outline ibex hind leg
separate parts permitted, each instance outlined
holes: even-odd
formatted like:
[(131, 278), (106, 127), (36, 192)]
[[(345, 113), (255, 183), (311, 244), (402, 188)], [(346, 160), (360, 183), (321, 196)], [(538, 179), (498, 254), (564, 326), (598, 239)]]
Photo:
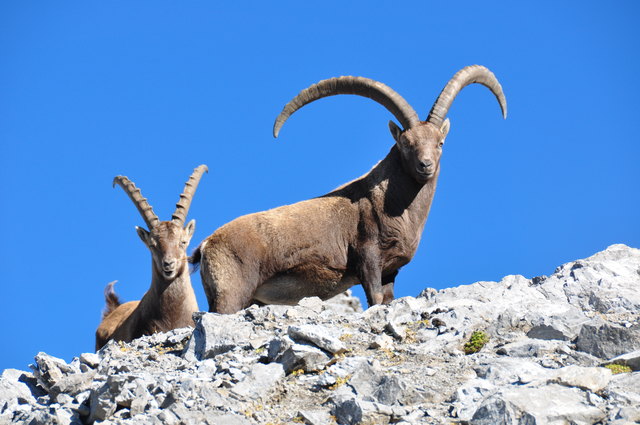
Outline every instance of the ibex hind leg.
[(201, 274), (202, 282), (208, 302), (209, 312), (213, 312), (227, 314), (234, 313), (250, 305), (252, 300), (254, 291), (257, 286), (258, 274), (252, 270), (248, 270), (229, 257), (223, 258), (219, 254), (215, 258), (209, 259), (203, 258), (201, 262)]

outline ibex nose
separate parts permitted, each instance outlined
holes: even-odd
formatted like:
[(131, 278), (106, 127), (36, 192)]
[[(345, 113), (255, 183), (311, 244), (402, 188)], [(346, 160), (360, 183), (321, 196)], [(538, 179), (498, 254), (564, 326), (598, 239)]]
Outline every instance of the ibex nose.
[(433, 163), (430, 161), (419, 161), (417, 167), (417, 171), (424, 174), (429, 174), (431, 171), (433, 167)]
[(174, 259), (170, 260), (163, 260), (162, 266), (163, 264), (163, 269), (168, 270), (169, 270), (173, 269), (176, 263), (177, 262)]

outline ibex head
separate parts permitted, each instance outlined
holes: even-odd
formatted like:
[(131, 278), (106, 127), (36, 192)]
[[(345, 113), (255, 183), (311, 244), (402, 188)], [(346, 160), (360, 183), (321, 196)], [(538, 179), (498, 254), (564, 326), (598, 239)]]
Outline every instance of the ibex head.
[(185, 221), (192, 199), (203, 173), (209, 171), (205, 165), (199, 165), (194, 171), (187, 182), (170, 221), (160, 221), (147, 201), (142, 195), (139, 189), (126, 176), (118, 176), (114, 178), (113, 185), (119, 184), (134, 203), (148, 227), (149, 230), (136, 226), (136, 230), (140, 238), (149, 249), (152, 255), (154, 269), (165, 281), (170, 282), (185, 272), (187, 265), (187, 255), (186, 250), (195, 230), (195, 219), (184, 225)]
[(466, 86), (473, 83), (478, 83), (488, 87), (497, 98), (505, 119), (507, 112), (506, 100), (501, 86), (493, 73), (483, 66), (473, 65), (464, 68), (455, 74), (442, 91), (433, 106), (426, 120), (420, 121), (416, 112), (401, 96), (385, 84), (364, 77), (345, 76), (323, 80), (302, 91), (283, 108), (274, 125), (274, 137), (278, 136), (280, 129), (289, 116), (305, 105), (321, 98), (341, 94), (352, 94), (367, 97), (379, 103), (389, 110), (400, 122), (402, 129), (390, 120), (389, 127), (401, 155), (404, 170), (408, 173), (420, 184), (424, 184), (439, 172), (439, 165), (443, 145), (450, 128), (450, 122), (445, 117), (455, 97)]

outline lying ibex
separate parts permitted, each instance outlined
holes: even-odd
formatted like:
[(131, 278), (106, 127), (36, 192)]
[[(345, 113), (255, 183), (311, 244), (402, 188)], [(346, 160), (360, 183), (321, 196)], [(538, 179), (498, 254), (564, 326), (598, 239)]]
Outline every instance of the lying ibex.
[(480, 66), (470, 66), (459, 71), (447, 84), (433, 106), (426, 121), (420, 121), (415, 111), (400, 95), (382, 83), (361, 77), (341, 77), (324, 80), (302, 91), (286, 105), (275, 121), (274, 137), (291, 114), (306, 104), (324, 97), (341, 94), (354, 94), (370, 98), (383, 105), (399, 120), (404, 130), (391, 121), (389, 126), (396, 143), (387, 156), (365, 175), (323, 196), (270, 210), (240, 217), (223, 226), (202, 242), (191, 258), (192, 263), (201, 263), (202, 282), (208, 299), (210, 312), (232, 313), (253, 303), (294, 304), (303, 297), (314, 296), (327, 299), (358, 283), (364, 287), (369, 305), (390, 302), (393, 298), (393, 284), (399, 269), (410, 261), (416, 251), (430, 208), (440, 170), (442, 147), (450, 127), (445, 117), (452, 102), (461, 89), (472, 83), (479, 83), (489, 88), (496, 96), (506, 119), (506, 100), (499, 82), (489, 70)]
[(204, 164), (194, 170), (186, 185), (170, 221), (160, 222), (147, 201), (141, 194), (140, 190), (127, 177), (118, 176), (113, 180), (113, 185), (119, 184), (134, 203), (148, 227), (149, 231), (139, 227), (135, 227), (140, 238), (150, 250), (152, 258), (152, 281), (149, 289), (140, 301), (132, 301), (122, 304), (113, 290), (114, 281), (106, 286), (105, 291), (106, 306), (102, 320), (96, 332), (96, 351), (111, 339), (125, 341), (130, 341), (140, 336), (193, 325), (192, 314), (198, 310), (197, 302), (191, 283), (186, 251), (195, 229), (195, 220), (192, 220), (183, 228), (191, 202), (201, 177), (208, 170)]

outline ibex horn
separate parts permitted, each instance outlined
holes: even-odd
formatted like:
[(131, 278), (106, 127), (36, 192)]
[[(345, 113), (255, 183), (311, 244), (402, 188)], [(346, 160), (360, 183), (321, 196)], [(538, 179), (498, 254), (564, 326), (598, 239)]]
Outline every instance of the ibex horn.
[(507, 112), (507, 106), (506, 99), (501, 86), (494, 74), (490, 70), (483, 66), (477, 65), (472, 65), (464, 68), (457, 72), (447, 84), (442, 91), (435, 102), (428, 116), (426, 121), (430, 122), (438, 128), (440, 128), (454, 99), (463, 88), (473, 83), (478, 83), (488, 87), (496, 97), (500, 105), (503, 116), (506, 120)]
[(323, 80), (303, 90), (284, 107), (274, 123), (273, 134), (277, 138), (282, 125), (293, 113), (305, 105), (319, 99), (330, 96), (342, 94), (352, 94), (369, 98), (381, 104), (396, 117), (405, 130), (412, 127), (419, 122), (419, 117), (413, 108), (394, 90), (384, 84), (377, 81), (362, 77), (348, 76), (343, 76)]
[(140, 191), (133, 182), (129, 180), (127, 176), (116, 176), (113, 181), (113, 188), (117, 184), (121, 186), (125, 192), (133, 202), (150, 230), (157, 225), (159, 221), (158, 217), (153, 211), (152, 207), (142, 195)]
[(208, 172), (208, 167), (205, 165), (199, 165), (194, 171), (185, 185), (184, 189), (176, 206), (176, 209), (172, 216), (171, 221), (183, 226), (190, 207), (191, 202), (203, 173)]

